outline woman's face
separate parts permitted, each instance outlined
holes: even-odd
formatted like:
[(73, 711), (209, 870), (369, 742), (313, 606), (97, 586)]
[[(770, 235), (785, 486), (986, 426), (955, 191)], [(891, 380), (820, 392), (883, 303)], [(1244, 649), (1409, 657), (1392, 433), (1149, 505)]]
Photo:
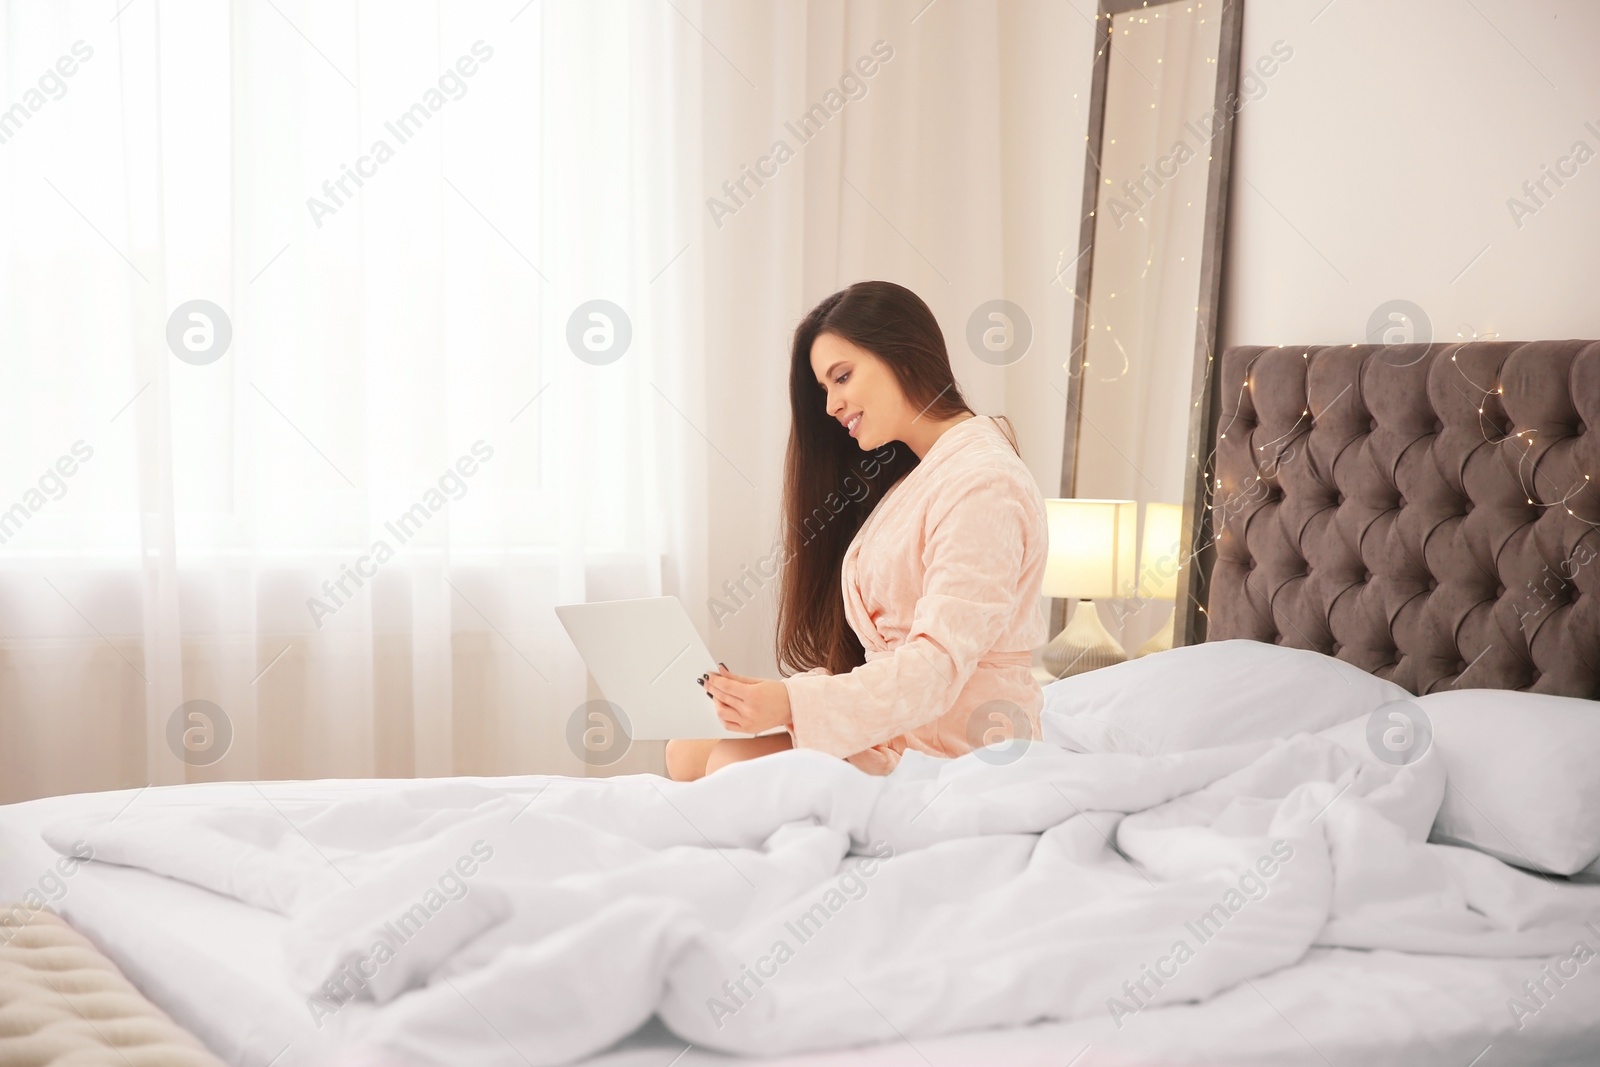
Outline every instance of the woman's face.
[[(896, 378), (885, 362), (870, 352), (837, 335), (825, 332), (818, 335), (812, 345), (810, 360), (813, 376), (826, 390), (826, 413), (837, 421), (847, 423), (859, 416), (855, 426), (855, 441), (860, 449), (870, 451), (896, 440), (906, 440), (911, 423), (918, 413), (911, 408)], [(841, 426), (840, 433), (847, 433), (847, 427)]]

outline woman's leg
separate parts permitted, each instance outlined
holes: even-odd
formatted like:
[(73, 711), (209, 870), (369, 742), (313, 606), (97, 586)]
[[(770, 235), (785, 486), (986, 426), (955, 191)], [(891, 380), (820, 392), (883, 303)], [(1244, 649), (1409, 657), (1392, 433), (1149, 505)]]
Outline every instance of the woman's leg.
[(679, 781), (693, 781), (707, 774), (707, 762), (713, 750), (720, 742), (714, 739), (676, 739), (667, 741), (665, 748), (665, 757), (669, 779)]
[(758, 737), (724, 739), (715, 741), (706, 764), (705, 773), (709, 774), (718, 769), (731, 763), (751, 759), (792, 748), (792, 739), (786, 730), (785, 732)]

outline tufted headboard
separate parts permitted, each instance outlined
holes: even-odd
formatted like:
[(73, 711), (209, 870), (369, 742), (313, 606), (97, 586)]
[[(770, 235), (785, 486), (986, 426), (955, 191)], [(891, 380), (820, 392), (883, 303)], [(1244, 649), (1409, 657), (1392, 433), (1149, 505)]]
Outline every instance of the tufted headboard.
[(1216, 552), (1208, 584), (1206, 639), (1248, 638), (1313, 649), (1350, 662), (1419, 694), (1452, 687), (1517, 689), (1600, 699), (1600, 341), (1561, 341), (1231, 348), (1221, 357), (1214, 485), (1208, 488)]

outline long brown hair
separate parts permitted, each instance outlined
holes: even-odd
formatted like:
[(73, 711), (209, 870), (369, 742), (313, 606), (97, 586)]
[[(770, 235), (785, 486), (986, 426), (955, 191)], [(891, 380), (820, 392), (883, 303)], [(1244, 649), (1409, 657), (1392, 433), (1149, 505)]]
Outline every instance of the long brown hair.
[(812, 344), (820, 333), (831, 333), (871, 352), (889, 366), (907, 400), (934, 423), (971, 411), (954, 379), (943, 335), (934, 314), (914, 292), (888, 281), (862, 281), (826, 297), (802, 319), (793, 336), (790, 380), (791, 432), (786, 453), (783, 496), (784, 556), (777, 608), (776, 652), (780, 672), (825, 667), (832, 674), (846, 673), (865, 662), (865, 648), (847, 622), (841, 588), (841, 567), (847, 548), (879, 500), (921, 461), (907, 444), (895, 441), (864, 454), (826, 411), (826, 389), (816, 381), (810, 362)]

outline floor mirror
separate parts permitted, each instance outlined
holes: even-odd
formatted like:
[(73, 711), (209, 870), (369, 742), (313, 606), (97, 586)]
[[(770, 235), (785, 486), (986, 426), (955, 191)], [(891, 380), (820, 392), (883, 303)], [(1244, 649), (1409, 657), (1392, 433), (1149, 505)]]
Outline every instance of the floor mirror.
[[(1079, 602), (1078, 609), (1098, 608), (1102, 623), (1130, 654), (1203, 639), (1202, 587), (1209, 537), (1205, 530), (1207, 448), (1216, 415), (1209, 380), (1216, 351), (1232, 138), (1241, 99), (1238, 90), (1243, 0), (1101, 0), (1097, 14), (1080, 240), (1070, 289), (1075, 302), (1062, 473), (1061, 497), (1136, 501), (1142, 551), (1136, 569), (1116, 579), (1117, 594), (1100, 604)], [(1052, 603), (1051, 633), (1062, 630), (1066, 599)]]

